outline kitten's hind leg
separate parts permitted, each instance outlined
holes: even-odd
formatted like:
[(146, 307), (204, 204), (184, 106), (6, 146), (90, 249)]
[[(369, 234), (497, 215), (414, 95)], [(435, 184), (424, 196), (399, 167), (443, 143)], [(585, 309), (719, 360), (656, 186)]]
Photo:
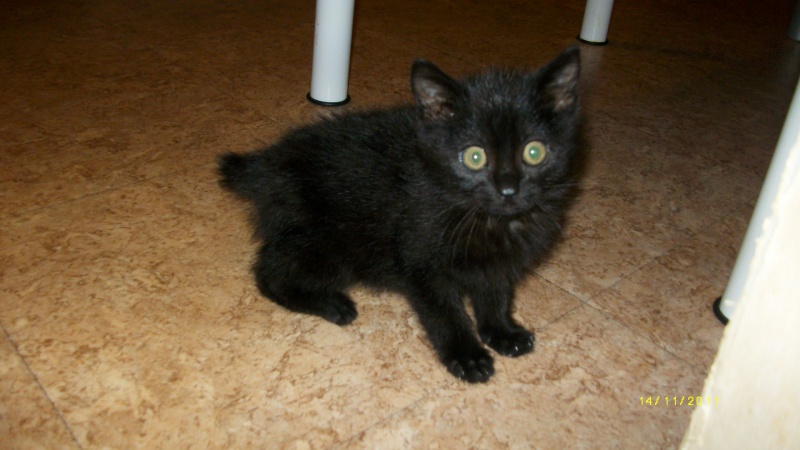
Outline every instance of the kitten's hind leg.
[(298, 264), (286, 264), (281, 267), (273, 260), (267, 257), (263, 248), (254, 267), (257, 287), (264, 296), (287, 309), (295, 312), (319, 316), (337, 325), (344, 326), (355, 320), (358, 315), (355, 302), (334, 285), (316, 277), (312, 270), (301, 270)]
[(297, 287), (283, 288), (277, 291), (271, 286), (262, 287), (262, 283), (258, 282), (260, 291), (269, 299), (287, 309), (295, 312), (319, 316), (337, 325), (344, 326), (355, 320), (358, 314), (355, 304), (348, 296), (341, 292), (314, 291)]
[(517, 357), (533, 351), (535, 340), (533, 334), (515, 322), (511, 315), (511, 309), (513, 301), (513, 290), (509, 288), (497, 290), (484, 290), (474, 293), (472, 297), (476, 318), (478, 322), (478, 330), (483, 342), (503, 356)]

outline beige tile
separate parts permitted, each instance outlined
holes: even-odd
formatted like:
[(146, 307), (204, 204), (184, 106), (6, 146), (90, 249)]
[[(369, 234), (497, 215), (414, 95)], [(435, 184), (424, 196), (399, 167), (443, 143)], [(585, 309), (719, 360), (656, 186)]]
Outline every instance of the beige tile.
[(15, 146), (34, 146), (37, 142), (45, 139), (46, 135), (42, 129), (37, 126), (34, 119), (28, 114), (14, 110), (6, 104), (0, 106), (0, 129), (3, 139), (0, 143), (4, 148)]
[[(386, 33), (367, 29), (359, 33), (360, 39), (354, 42), (353, 53), (350, 72), (350, 78), (353, 89), (352, 97), (354, 101), (370, 107), (389, 106), (413, 101), (410, 79), (411, 68), (414, 60), (420, 58), (434, 63), (447, 73), (454, 77), (459, 77), (479, 71), (483, 66), (423, 43), (399, 39)], [(381, 52), (371, 51), (376, 47), (385, 49)]]
[[(209, 0), (197, 0), (189, 2), (174, 2), (167, 4), (156, 1), (145, 0), (133, 3), (94, 2), (87, 7), (93, 15), (118, 28), (123, 32), (133, 34), (136, 39), (149, 47), (158, 48), (168, 47), (179, 48), (190, 53), (194, 51), (200, 52), (211, 43), (224, 36), (240, 36), (239, 40), (243, 46), (263, 40), (272, 40), (282, 37), (287, 45), (285, 37), (299, 26), (314, 24), (315, 4), (306, 2), (288, 2), (281, 0), (268, 0), (262, 1), (246, 0), (232, 4)], [(267, 48), (264, 53), (280, 54), (286, 47)], [(218, 54), (221, 59), (231, 55)], [(292, 56), (287, 53), (280, 56)]]
[(68, 427), (14, 348), (4, 332), (0, 338), (0, 399), (0, 436), (2, 436), (2, 447), (10, 449), (55, 449), (80, 448), (73, 439)]
[[(88, 13), (86, 6), (75, 2), (61, 2), (57, 4), (46, 2), (29, 2), (25, 4), (19, 3), (8, 3), (4, 5), (3, 27), (0, 31), (0, 72), (8, 72), (36, 67), (43, 71), (49, 72), (60, 67), (60, 63), (67, 59), (73, 59), (79, 56), (91, 57), (115, 47), (122, 42), (117, 38), (117, 30), (107, 27), (102, 20)], [(134, 41), (130, 45), (137, 47)], [(88, 64), (94, 63), (87, 59)]]
[[(142, 91), (148, 88), (147, 83), (152, 84), (167, 77), (170, 71), (154, 53), (137, 44), (135, 40), (126, 40), (116, 34), (114, 30), (89, 16), (74, 11), (62, 17), (57, 14), (32, 22), (30, 26), (7, 30), (2, 43), (7, 60), (0, 60), (0, 69), (4, 75), (4, 82), (0, 90), (0, 97), (4, 102), (19, 110), (39, 113), (48, 118), (55, 115), (49, 108), (66, 102), (77, 108), (91, 106), (97, 101), (114, 101), (115, 95), (124, 94), (129, 98), (136, 98), (145, 95)], [(75, 111), (62, 117), (67, 121), (76, 115)]]
[(583, 304), (577, 298), (538, 275), (531, 275), (518, 286), (515, 301), (515, 316), (521, 323), (533, 331), (542, 328)]
[(583, 81), (587, 86), (585, 98), (587, 110), (613, 123), (621, 122), (647, 133), (673, 146), (669, 151), (682, 155), (700, 155), (715, 163), (724, 163), (728, 168), (753, 172), (759, 177), (763, 177), (795, 87), (798, 58), (785, 42), (781, 42), (776, 50), (781, 56), (762, 54), (749, 60), (733, 57), (677, 52), (661, 52), (632, 44), (624, 44), (602, 50), (602, 58), (590, 68)]
[[(760, 190), (764, 174), (761, 169), (753, 167), (751, 158), (741, 161), (717, 159), (702, 151), (690, 152), (685, 149), (676, 149), (676, 144), (590, 111), (585, 114), (593, 119), (586, 127), (585, 163), (577, 200), (569, 212), (562, 243), (539, 271), (544, 277), (584, 299), (610, 286), (724, 216), (740, 210), (741, 205), (754, 203)], [(718, 138), (719, 145), (733, 145), (722, 138)]]
[[(413, 101), (410, 84), (410, 71), (414, 58), (421, 57), (431, 60), (453, 75), (458, 76), (477, 71), (480, 67), (424, 46), (416, 45), (367, 30), (359, 32), (360, 39), (354, 42), (348, 91), (352, 101), (345, 106), (334, 108), (317, 106), (310, 103), (306, 97), (310, 90), (311, 68), (311, 50), (300, 52), (305, 58), (296, 65), (284, 64), (278, 69), (270, 68), (267, 64), (230, 66), (226, 74), (218, 73), (214, 75), (220, 78), (222, 83), (231, 87), (225, 90), (239, 103), (269, 116), (288, 127), (298, 126), (317, 119), (348, 111), (407, 104)], [(379, 54), (371, 50), (376, 47), (383, 49)], [(308, 37), (298, 37), (299, 42), (308, 41)], [(219, 70), (215, 62), (214, 71)]]
[[(638, 104), (630, 104), (620, 108), (631, 112), (623, 118), (631, 125), (673, 145), (672, 151), (684, 155), (699, 155), (707, 160), (713, 172), (705, 179), (723, 186), (736, 179), (735, 192), (755, 200), (776, 144), (794, 88), (794, 82), (783, 85), (778, 81), (768, 79), (777, 77), (774, 72), (788, 71), (771, 66), (770, 61), (756, 60), (745, 62), (729, 62), (716, 64), (714, 69), (690, 83), (674, 86), (656, 95), (645, 110)], [(796, 63), (795, 70), (781, 77), (797, 79)], [(620, 109), (618, 104), (609, 103), (605, 110)], [(609, 116), (620, 118), (614, 111)], [(677, 115), (670, 111), (681, 111)]]
[[(568, 45), (575, 44), (584, 5), (572, 4), (536, 4), (536, 12), (523, 13), (524, 7), (514, 2), (490, 3), (471, 3), (468, 8), (458, 1), (449, 0), (427, 5), (423, 12), (416, 4), (408, 2), (394, 2), (375, 4), (366, 3), (358, 6), (361, 15), (359, 19), (364, 28), (374, 32), (395, 36), (412, 45), (422, 45), (441, 50), (459, 58), (465, 58), (483, 65), (510, 65), (534, 68), (547, 61)], [(399, 21), (397, 17), (409, 17), (408, 21)]]
[[(658, 140), (647, 134), (635, 129), (603, 120), (587, 127), (584, 168), (578, 191), (578, 197), (569, 212), (561, 244), (539, 270), (544, 277), (572, 293), (584, 299), (611, 285), (648, 262), (697, 230), (735, 200), (719, 205), (713, 203), (707, 194), (714, 189), (705, 189), (693, 177), (700, 171), (706, 170), (705, 162), (697, 158), (691, 159), (669, 153)], [(697, 201), (709, 203), (707, 207), (700, 206)]]
[(724, 328), (716, 319), (712, 310), (712, 302), (724, 292), (749, 220), (749, 208), (742, 207), (731, 215), (714, 224), (680, 246), (622, 280), (610, 290), (589, 300), (594, 304), (630, 328), (702, 370), (708, 370), (716, 354)]
[[(633, 43), (650, 47), (656, 51), (680, 54), (687, 56), (695, 55), (710, 58), (720, 58), (744, 60), (761, 56), (765, 50), (786, 41), (785, 32), (775, 21), (776, 17), (789, 17), (794, 5), (787, 3), (756, 4), (738, 3), (733, 7), (729, 2), (711, 2), (699, 7), (691, 3), (674, 4), (669, 7), (653, 7), (656, 5), (614, 5), (614, 19), (625, 16), (625, 20), (615, 21), (609, 31), (609, 39), (615, 44)], [(747, 30), (748, 39), (730, 39), (731, 36), (740, 34), (743, 30)], [(664, 32), (663, 27), (668, 27), (670, 31)], [(713, 18), (713, 24), (708, 18)]]
[(551, 256), (537, 269), (537, 273), (556, 285), (584, 300), (612, 285), (626, 275), (652, 260), (663, 248), (651, 239), (640, 229), (636, 229), (637, 223), (626, 217), (610, 215), (609, 211), (624, 210), (629, 205), (621, 198), (600, 199), (594, 196), (584, 195), (574, 206), (575, 210), (565, 228), (562, 240), (556, 247)]
[(187, 167), (212, 164), (220, 152), (250, 150), (264, 145), (264, 141), (277, 136), (281, 126), (264, 116), (245, 109), (226, 98), (206, 99), (168, 104), (164, 98), (153, 96), (145, 100), (118, 105), (112, 116), (104, 116), (104, 107), (78, 112), (72, 124), (40, 118), (34, 122), (31, 115), (15, 116), (13, 124), (18, 124), (25, 133), (17, 138), (18, 143), (0, 143), (0, 211), (4, 214), (16, 214), (51, 204), (70, 200), (162, 175)]
[(688, 407), (642, 406), (640, 397), (655, 396), (691, 395), (702, 390), (703, 375), (652, 344), (637, 339), (629, 330), (589, 307), (582, 307), (543, 329), (539, 336), (539, 346), (533, 355), (515, 360), (503, 359), (498, 375), (488, 385), (476, 386), (457, 385), (441, 389), (376, 426), (370, 428), (337, 448), (513, 448), (677, 448), (692, 411)]

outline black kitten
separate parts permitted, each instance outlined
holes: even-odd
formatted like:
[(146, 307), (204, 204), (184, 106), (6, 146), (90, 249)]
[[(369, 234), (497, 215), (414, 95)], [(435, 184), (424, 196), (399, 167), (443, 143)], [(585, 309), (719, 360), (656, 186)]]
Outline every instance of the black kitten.
[(252, 203), (256, 235), (261, 243), (254, 269), (257, 285), (263, 295), (291, 311), (317, 315), (342, 326), (357, 318), (356, 306), (345, 292), (354, 282), (396, 290), (408, 297), (442, 362), (453, 375), (471, 382), (485, 382), (494, 373), (493, 359), (478, 339), (464, 305), (464, 297), (470, 298), (477, 321), (477, 332), (483, 342), (504, 356), (517, 356), (533, 351), (534, 336), (511, 318), (515, 286), (542, 258), (557, 238), (568, 197), (576, 151), (579, 56), (574, 46), (534, 73), (492, 70), (457, 82), (428, 61), (415, 61), (410, 78), (416, 105), (346, 115), (294, 130), (271, 147), (249, 154), (224, 154), (220, 159), (221, 184)]

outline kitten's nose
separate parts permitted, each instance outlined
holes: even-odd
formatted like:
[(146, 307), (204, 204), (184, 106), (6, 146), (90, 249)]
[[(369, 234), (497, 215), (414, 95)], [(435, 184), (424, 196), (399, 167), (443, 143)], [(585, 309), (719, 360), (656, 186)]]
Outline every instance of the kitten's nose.
[(508, 186), (501, 188), (501, 194), (506, 197), (508, 197), (516, 195), (517, 191), (517, 189), (513, 187), (509, 186)]
[(497, 188), (500, 194), (504, 197), (511, 197), (517, 194), (519, 187), (519, 180), (512, 174), (504, 174), (499, 176), (497, 182)]

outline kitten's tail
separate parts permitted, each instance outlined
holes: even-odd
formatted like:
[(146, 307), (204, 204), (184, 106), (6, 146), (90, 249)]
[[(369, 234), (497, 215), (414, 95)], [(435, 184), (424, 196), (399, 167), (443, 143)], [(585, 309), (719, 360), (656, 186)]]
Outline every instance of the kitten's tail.
[(249, 200), (255, 199), (259, 191), (260, 180), (258, 166), (257, 154), (250, 154), (244, 155), (229, 152), (218, 156), (218, 172), (220, 176), (220, 185), (236, 194), (240, 197)]

